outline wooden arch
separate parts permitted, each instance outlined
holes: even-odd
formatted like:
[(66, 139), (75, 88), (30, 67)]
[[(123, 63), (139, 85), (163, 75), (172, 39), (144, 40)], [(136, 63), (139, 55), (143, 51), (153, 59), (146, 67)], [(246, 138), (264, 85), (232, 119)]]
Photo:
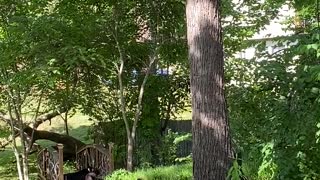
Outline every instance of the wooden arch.
[(99, 170), (99, 176), (106, 176), (106, 175), (111, 173), (114, 169), (114, 163), (112, 150), (113, 148), (113, 143), (109, 143), (108, 145), (108, 149), (104, 148), (103, 146), (94, 144), (90, 145), (87, 145), (78, 150), (76, 154), (76, 168), (79, 170), (85, 169), (90, 167)]

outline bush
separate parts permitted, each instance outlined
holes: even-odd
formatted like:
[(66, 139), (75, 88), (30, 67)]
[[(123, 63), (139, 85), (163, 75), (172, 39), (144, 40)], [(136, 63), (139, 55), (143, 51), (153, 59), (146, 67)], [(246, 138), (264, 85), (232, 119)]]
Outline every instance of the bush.
[(116, 171), (111, 175), (106, 178), (106, 179), (110, 180), (187, 180), (192, 179), (192, 165), (193, 164), (189, 163), (187, 164), (171, 166), (165, 166), (161, 167), (144, 169), (138, 170), (135, 172), (131, 173), (122, 169)]

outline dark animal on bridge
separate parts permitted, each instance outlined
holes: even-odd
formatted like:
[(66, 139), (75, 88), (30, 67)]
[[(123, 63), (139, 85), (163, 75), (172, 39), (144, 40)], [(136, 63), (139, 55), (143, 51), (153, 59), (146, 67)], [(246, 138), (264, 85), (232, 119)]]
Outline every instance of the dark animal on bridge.
[(88, 169), (84, 169), (77, 172), (73, 173), (64, 174), (64, 180), (96, 180), (96, 178), (99, 174), (99, 172), (94, 170), (93, 168), (86, 168)]

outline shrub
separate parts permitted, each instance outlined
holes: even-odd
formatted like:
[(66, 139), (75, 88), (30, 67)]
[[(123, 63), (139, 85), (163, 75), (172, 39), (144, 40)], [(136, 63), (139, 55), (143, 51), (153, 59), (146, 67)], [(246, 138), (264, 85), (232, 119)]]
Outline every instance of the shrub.
[(193, 164), (189, 163), (187, 164), (171, 166), (166, 166), (154, 168), (142, 169), (138, 170), (135, 172), (131, 173), (122, 169), (116, 171), (111, 175), (106, 178), (106, 179), (111, 180), (159, 180), (187, 180), (192, 179), (192, 165)]

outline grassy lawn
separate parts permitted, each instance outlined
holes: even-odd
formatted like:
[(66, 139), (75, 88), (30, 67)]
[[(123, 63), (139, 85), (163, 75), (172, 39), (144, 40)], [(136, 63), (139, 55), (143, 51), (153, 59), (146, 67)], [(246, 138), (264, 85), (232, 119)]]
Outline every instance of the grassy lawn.
[[(68, 119), (69, 134), (74, 137), (86, 143), (93, 143), (89, 139), (87, 135), (88, 130), (92, 123), (92, 122), (87, 120), (90, 118), (81, 114), (75, 114), (72, 118)], [(65, 133), (65, 130), (63, 121), (61, 118), (57, 118), (52, 120), (50, 126), (50, 121), (48, 121), (40, 125), (38, 129), (40, 130), (44, 130), (49, 131), (60, 133)], [(39, 144), (44, 145), (47, 143), (51, 143), (44, 140), (40, 142), (38, 142)]]
[[(92, 143), (92, 141), (88, 138), (87, 133), (90, 126), (93, 122), (88, 121), (88, 117), (84, 116), (81, 114), (77, 114), (70, 118), (68, 122), (70, 135), (86, 143)], [(18, 179), (16, 168), (15, 158), (11, 147), (7, 147), (7, 148), (0, 152), (0, 180), (13, 180)], [(65, 133), (63, 121), (60, 117), (52, 120), (50, 126), (50, 122), (46, 122), (42, 124), (39, 128), (39, 130), (44, 130), (61, 133)], [(37, 174), (36, 163), (36, 153), (30, 156), (30, 179), (36, 179)], [(36, 142), (44, 147), (48, 147), (56, 144), (50, 141), (44, 140), (40, 140)], [(65, 172), (73, 171), (72, 165), (67, 163), (64, 168)], [(18, 138), (16, 142), (19, 142)]]
[(13, 179), (13, 176), (16, 176), (16, 164), (14, 163), (15, 159), (12, 150), (13, 149), (7, 148), (5, 150), (0, 152), (0, 175), (1, 179)]

